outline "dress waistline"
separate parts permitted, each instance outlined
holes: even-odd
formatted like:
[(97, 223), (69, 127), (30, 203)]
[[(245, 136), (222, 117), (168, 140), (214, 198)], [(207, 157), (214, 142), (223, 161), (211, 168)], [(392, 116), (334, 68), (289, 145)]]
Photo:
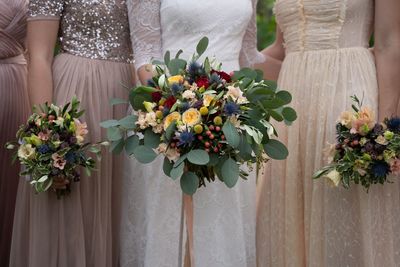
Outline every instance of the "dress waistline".
[(363, 51), (370, 50), (370, 48), (362, 46), (356, 46), (352, 47), (345, 47), (339, 48), (323, 49), (319, 49), (311, 50), (313, 49), (307, 50), (297, 50), (287, 51), (287, 55), (292, 54), (298, 54), (317, 53), (332, 53), (358, 51)]
[(20, 55), (13, 57), (1, 59), (0, 57), (0, 64), (11, 64), (26, 65), (27, 63), (27, 62), (23, 54), (20, 54)]

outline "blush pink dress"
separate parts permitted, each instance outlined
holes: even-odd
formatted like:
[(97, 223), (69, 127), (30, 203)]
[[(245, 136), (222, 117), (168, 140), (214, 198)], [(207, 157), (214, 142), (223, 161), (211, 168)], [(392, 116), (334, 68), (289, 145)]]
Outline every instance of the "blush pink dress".
[[(35, 195), (29, 184), (22, 180), (19, 187), (11, 256), (11, 267), (107, 267), (118, 266), (118, 241), (120, 210), (120, 158), (115, 157), (105, 148), (102, 157), (91, 177), (82, 176), (80, 182), (72, 184), (72, 194), (58, 201), (54, 193)], [(58, 104), (69, 102), (76, 95), (81, 102), (81, 107), (86, 111), (82, 120), (87, 121), (89, 132), (89, 141), (95, 142), (106, 140), (106, 132), (98, 126), (101, 121), (125, 116), (127, 107), (111, 107), (108, 102), (112, 98), (128, 98), (128, 92), (124, 86), (132, 87), (133, 83), (133, 70), (128, 17), (125, 2), (121, 0), (95, 1), (74, 0), (30, 0), (28, 21), (49, 20), (60, 21), (60, 54), (55, 57), (53, 65), (54, 102)]]
[(396, 180), (391, 184), (373, 186), (368, 194), (361, 186), (354, 186), (349, 190), (341, 188), (331, 188), (323, 179), (316, 181), (311, 180), (313, 173), (325, 164), (323, 151), (327, 144), (335, 142), (335, 124), (341, 112), (350, 109), (352, 104), (350, 96), (355, 95), (364, 99), (364, 105), (372, 108), (376, 113), (378, 102), (378, 89), (374, 57), (368, 48), (374, 20), (374, 0), (277, 0), (275, 7), (276, 17), (284, 36), (286, 55), (278, 81), (280, 88), (288, 90), (293, 94), (293, 107), (297, 110), (299, 118), (291, 127), (277, 129), (281, 139), (287, 144), (290, 155), (286, 161), (272, 161), (266, 166), (265, 173), (260, 182), (258, 189), (257, 252), (259, 266), (309, 266), (324, 267), (338, 266), (364, 267), (381, 266), (390, 267), (399, 266), (400, 258), (400, 181)]
[(16, 132), (21, 124), (26, 120), (30, 110), (27, 89), (27, 70), (26, 61), (23, 54), (25, 51), (24, 43), (26, 32), (26, 22), (27, 0), (0, 0), (0, 266), (8, 266), (15, 203), (19, 178), (20, 166), (17, 164), (12, 165), (11, 161), (12, 153), (5, 149), (5, 143), (15, 139)]

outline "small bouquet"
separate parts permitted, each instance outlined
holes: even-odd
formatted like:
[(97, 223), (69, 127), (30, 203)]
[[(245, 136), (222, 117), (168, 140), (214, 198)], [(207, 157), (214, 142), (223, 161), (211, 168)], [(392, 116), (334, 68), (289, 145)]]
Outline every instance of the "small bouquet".
[(147, 86), (140, 86), (133, 89), (130, 94), (130, 102), (136, 113), (120, 120), (111, 120), (103, 122), (101, 126), (107, 129), (112, 151), (119, 153), (124, 147), (127, 153), (134, 156), (140, 163), (150, 163), (160, 154), (165, 156), (163, 168), (165, 174), (175, 180), (179, 178), (182, 190), (189, 195), (194, 194), (199, 187), (218, 178), (230, 188), (234, 186), (240, 177), (246, 180), (248, 173), (240, 167), (246, 163), (250, 166), (255, 163), (259, 163), (265, 159), (264, 152), (272, 159), (286, 159), (288, 152), (285, 146), (273, 138), (277, 134), (270, 120), (293, 122), (296, 118), (296, 112), (286, 105), (291, 102), (291, 95), (285, 91), (277, 91), (274, 83), (262, 80), (262, 73), (249, 69), (243, 69), (231, 75), (221, 71), (221, 65), (206, 57), (202, 64), (197, 62), (208, 46), (208, 38), (203, 38), (197, 46), (197, 52), (189, 63), (179, 58), (181, 51), (172, 60), (168, 51), (164, 58), (164, 62), (155, 62), (154, 77), (149, 81)]
[(6, 147), (9, 149), (17, 149), (13, 160), (18, 159), (23, 166), (23, 171), (20, 175), (27, 175), (30, 183), (38, 193), (44, 192), (52, 189), (60, 197), (71, 192), (71, 182), (76, 182), (80, 180), (80, 174), (77, 167), (84, 167), (88, 175), (95, 167), (95, 160), (88, 156), (86, 152), (93, 152), (99, 156), (100, 150), (100, 145), (106, 145), (106, 143), (92, 145), (83, 141), (88, 132), (86, 123), (82, 123), (79, 118), (85, 111), (79, 111), (79, 103), (75, 97), (71, 103), (67, 103), (64, 107), (59, 107), (52, 104), (46, 104), (34, 108), (34, 112), (29, 118), (26, 125), (22, 125), (17, 133), (17, 137), (18, 141), (7, 143)]
[(314, 179), (326, 176), (335, 187), (341, 183), (345, 188), (349, 188), (351, 183), (360, 184), (368, 190), (372, 184), (383, 184), (389, 181), (390, 176), (400, 174), (400, 118), (394, 117), (385, 119), (383, 123), (377, 123), (373, 112), (368, 107), (362, 107), (362, 104), (356, 96), (351, 97), (356, 104), (352, 106), (353, 111), (347, 111), (343, 112), (336, 126), (337, 132), (337, 144), (330, 146), (327, 150), (329, 165), (314, 174)]

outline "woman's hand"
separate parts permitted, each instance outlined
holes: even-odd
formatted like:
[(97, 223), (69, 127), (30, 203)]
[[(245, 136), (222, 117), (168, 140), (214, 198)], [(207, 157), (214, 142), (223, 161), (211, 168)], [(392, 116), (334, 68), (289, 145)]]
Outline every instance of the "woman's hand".
[(142, 85), (147, 85), (148, 81), (152, 79), (153, 75), (153, 67), (151, 64), (147, 64), (140, 67), (139, 66), (138, 72), (138, 76), (140, 81)]
[(375, 2), (375, 41), (374, 52), (376, 60), (377, 71), (379, 90), (379, 119), (382, 120), (386, 117), (388, 117), (399, 114), (400, 88), (400, 4), (400, 0), (380, 0)]

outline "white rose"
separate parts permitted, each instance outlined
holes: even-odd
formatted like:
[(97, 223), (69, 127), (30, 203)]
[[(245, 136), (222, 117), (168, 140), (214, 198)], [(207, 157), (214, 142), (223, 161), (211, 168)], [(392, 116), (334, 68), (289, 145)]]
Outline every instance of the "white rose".
[(33, 148), (31, 144), (23, 144), (25, 145), (21, 145), (18, 150), (18, 157), (21, 159), (30, 159), (34, 157), (35, 155), (35, 148)]
[(182, 93), (182, 97), (185, 99), (192, 99), (196, 97), (194, 96), (196, 96), (194, 92), (190, 90), (186, 90)]

